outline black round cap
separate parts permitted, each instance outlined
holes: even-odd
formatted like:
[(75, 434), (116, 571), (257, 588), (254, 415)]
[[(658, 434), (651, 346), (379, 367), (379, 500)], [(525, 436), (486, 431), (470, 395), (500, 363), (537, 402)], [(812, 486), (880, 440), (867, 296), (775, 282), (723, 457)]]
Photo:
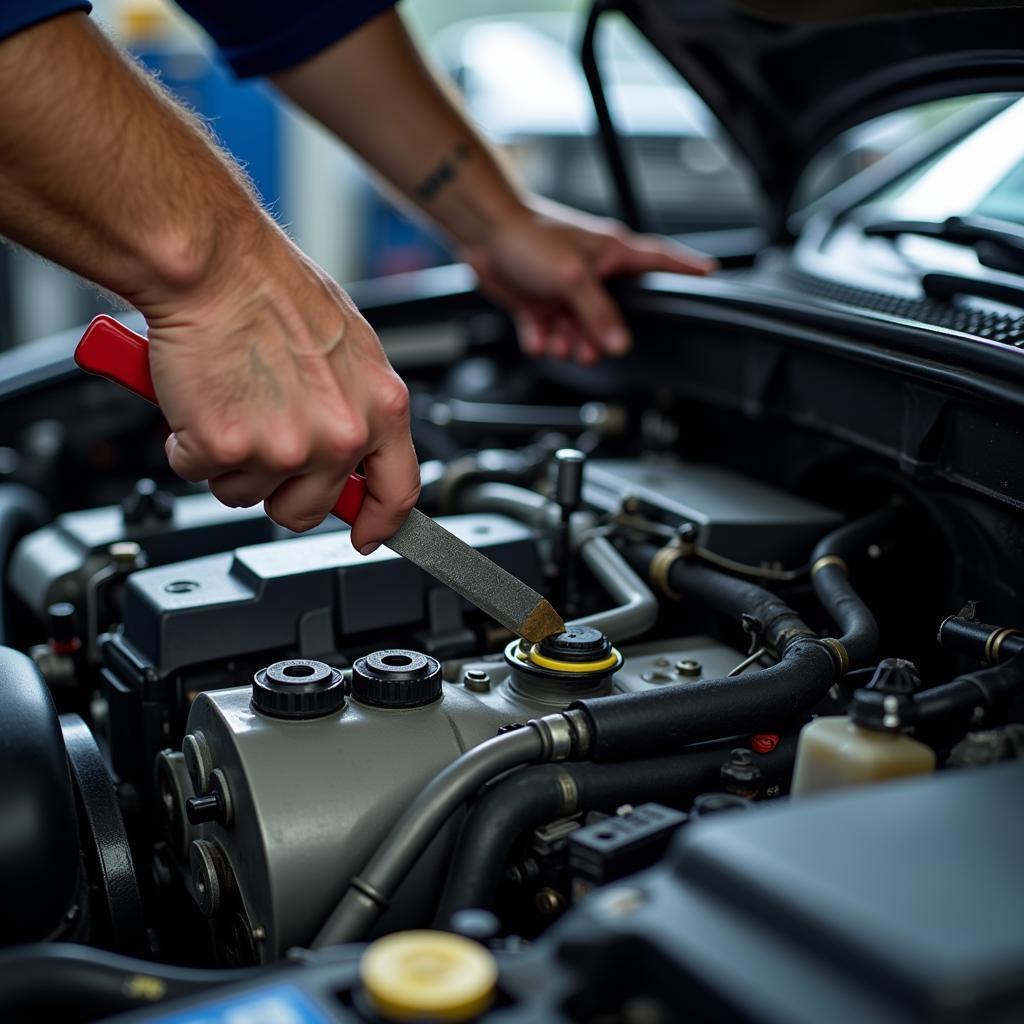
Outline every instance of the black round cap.
[(301, 719), (321, 717), (339, 710), (345, 704), (345, 684), (341, 672), (319, 661), (304, 659), (291, 659), (277, 662), (257, 672), (252, 684), (252, 705), (257, 710), (271, 716), (293, 719)]
[(913, 696), (922, 686), (915, 664), (904, 659), (888, 658), (879, 663), (873, 677), (867, 686), (854, 692), (848, 711), (850, 717), (856, 724), (869, 730), (895, 732), (913, 724), (914, 708)]
[(599, 630), (585, 626), (570, 626), (564, 631), (550, 636), (541, 641), (538, 650), (543, 656), (560, 661), (584, 663), (603, 660), (611, 654), (612, 646), (607, 637)]
[(415, 651), (399, 649), (389, 649), (375, 652), (357, 660), (353, 665), (351, 685), (352, 695), (362, 703), (383, 708), (408, 708), (428, 704), (440, 697), (442, 688), (441, 664), (434, 658)]

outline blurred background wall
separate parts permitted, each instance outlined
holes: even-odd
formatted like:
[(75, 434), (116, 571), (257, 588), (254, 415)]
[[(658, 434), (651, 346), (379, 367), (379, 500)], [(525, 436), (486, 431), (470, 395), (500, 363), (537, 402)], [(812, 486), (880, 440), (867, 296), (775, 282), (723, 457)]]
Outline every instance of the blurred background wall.
[[(200, 31), (167, 0), (94, 0), (94, 17), (129, 50), (141, 58), (185, 102), (209, 120), (222, 143), (241, 161), (254, 181), (263, 201), (301, 246), (341, 281), (430, 265), (447, 258), (439, 244), (380, 196), (356, 162), (323, 130), (275, 96), (271, 87), (258, 82), (236, 82), (219, 62), (215, 51)], [(111, 307), (87, 285), (47, 262), (8, 245), (0, 247), (0, 349), (75, 325)], [(407, 0), (401, 7), (410, 24), (428, 48), (454, 24), (502, 13), (538, 12), (569, 17), (581, 4), (568, 0)]]
[[(439, 241), (380, 193), (355, 160), (327, 133), (277, 98), (268, 84), (233, 80), (202, 33), (167, 0), (95, 0), (95, 18), (188, 105), (208, 120), (218, 137), (247, 170), (267, 207), (303, 249), (342, 282), (432, 266), (451, 259)], [(399, 9), (437, 65), (456, 81), (471, 116), (507, 157), (530, 189), (572, 205), (597, 212), (615, 212), (612, 194), (596, 141), (593, 109), (579, 65), (579, 40), (589, 0), (404, 0)], [(716, 252), (712, 237), (751, 231), (763, 213), (749, 169), (723, 136), (713, 116), (679, 76), (622, 17), (603, 20), (596, 44), (608, 97), (644, 209), (655, 228)], [(13, 247), (0, 245), (0, 349), (81, 324), (110, 306), (106, 299), (62, 270)], [(940, 113), (889, 115), (843, 136), (811, 171), (803, 194), (810, 200), (910, 138), (923, 119), (945, 116)]]

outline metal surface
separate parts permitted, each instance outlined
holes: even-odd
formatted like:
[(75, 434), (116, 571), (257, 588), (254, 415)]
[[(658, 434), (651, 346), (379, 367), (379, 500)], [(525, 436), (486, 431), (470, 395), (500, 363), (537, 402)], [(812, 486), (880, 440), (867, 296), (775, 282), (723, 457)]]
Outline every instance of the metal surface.
[[(488, 692), (486, 701), (460, 686), (445, 684), (441, 701), (409, 710), (377, 709), (352, 700), (337, 714), (306, 721), (277, 720), (252, 711), (249, 686), (204, 693), (194, 703), (188, 724), (189, 732), (202, 731), (214, 766), (224, 772), (234, 804), (234, 823), (229, 829), (213, 822), (188, 828), (189, 838), (216, 838), (233, 872), (248, 919), (264, 927), (267, 939), (258, 946), (261, 958), (274, 960), (291, 946), (308, 944), (353, 877), (362, 869), (394, 823), (426, 783), (466, 751), (495, 736), (500, 727), (532, 717), (536, 709), (503, 693)], [(443, 840), (431, 846), (393, 899), (394, 907), (381, 922), (389, 929), (405, 927), (431, 914), (430, 900), (443, 879), (453, 832), (445, 831)]]
[(369, 862), (350, 883), (349, 888), (313, 941), (314, 949), (363, 938), (389, 904), (392, 896), (421, 856), (454, 814), (479, 788), (505, 772), (522, 765), (545, 759), (551, 742), (544, 730), (550, 726), (529, 722), (528, 726), (497, 736), (467, 752), (437, 775), (417, 794), (374, 853)]
[(434, 520), (414, 509), (406, 521), (387, 543), (392, 550), (411, 561), (513, 632), (535, 643), (564, 629), (564, 622), (547, 600), (526, 584), (499, 566)]
[(581, 502), (584, 471), (586, 456), (582, 451), (570, 448), (563, 448), (555, 452), (551, 468), (554, 500), (564, 510), (575, 510)]

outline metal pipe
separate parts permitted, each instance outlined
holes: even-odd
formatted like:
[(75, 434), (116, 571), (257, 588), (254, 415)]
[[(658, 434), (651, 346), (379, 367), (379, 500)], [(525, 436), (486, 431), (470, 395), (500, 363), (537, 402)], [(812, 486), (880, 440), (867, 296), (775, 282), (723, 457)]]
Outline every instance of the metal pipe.
[(570, 625), (587, 626), (600, 630), (613, 642), (617, 643), (643, 634), (653, 626), (658, 616), (659, 606), (656, 598), (606, 537), (592, 536), (583, 540), (578, 549), (581, 558), (605, 590), (618, 602), (618, 606), (573, 621)]
[(465, 803), (486, 783), (507, 771), (529, 763), (565, 759), (587, 741), (582, 716), (560, 713), (529, 722), (527, 726), (495, 737), (468, 751), (437, 775), (420, 793), (395, 824), (359, 875), (351, 879), (345, 893), (313, 941), (313, 949), (360, 939), (388, 906), (391, 898), (412, 867), (455, 811)]
[(543, 495), (523, 487), (497, 482), (489, 482), (466, 487), (457, 499), (460, 511), (503, 514), (535, 527), (543, 526), (553, 515), (554, 507)]
[[(659, 608), (656, 597), (606, 538), (591, 533), (595, 521), (593, 517), (579, 513), (573, 517), (571, 535), (579, 555), (600, 584), (617, 603), (615, 607), (575, 620), (571, 624), (590, 626), (600, 630), (614, 642), (620, 642), (642, 634), (652, 627), (657, 619)], [(557, 507), (541, 495), (527, 489), (503, 483), (487, 483), (466, 488), (460, 499), (460, 507), (467, 511), (505, 514), (538, 528), (557, 523)]]

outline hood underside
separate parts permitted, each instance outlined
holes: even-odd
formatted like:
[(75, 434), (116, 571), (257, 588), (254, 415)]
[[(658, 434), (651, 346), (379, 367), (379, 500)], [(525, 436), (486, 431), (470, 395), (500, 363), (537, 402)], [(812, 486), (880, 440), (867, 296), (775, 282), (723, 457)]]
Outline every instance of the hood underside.
[(926, 101), (967, 94), (1024, 91), (1024, 2), (954, 4), (931, 0), (679, 0), (626, 0), (608, 5), (624, 12), (702, 97), (751, 162), (780, 220), (788, 211), (795, 183), (809, 160), (840, 132), (881, 114)]

